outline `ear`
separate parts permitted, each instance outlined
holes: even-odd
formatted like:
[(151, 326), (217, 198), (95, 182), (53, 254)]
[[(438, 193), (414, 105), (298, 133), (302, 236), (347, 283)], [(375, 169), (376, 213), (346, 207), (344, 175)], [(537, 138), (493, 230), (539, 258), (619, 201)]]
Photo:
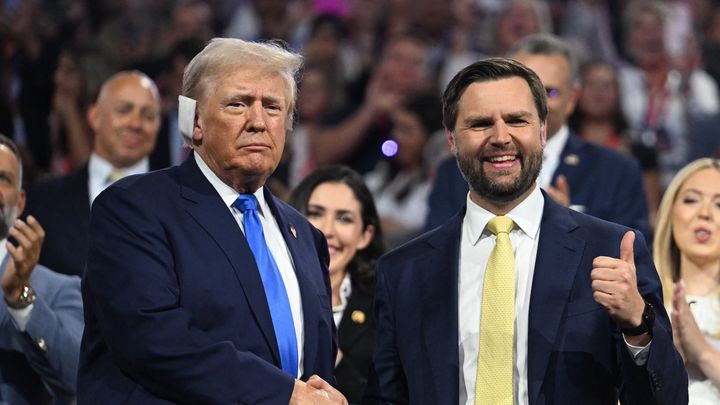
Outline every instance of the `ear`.
[(543, 148), (546, 146), (547, 140), (547, 120), (546, 120), (542, 123), (541, 124), (541, 144)]
[(363, 250), (369, 245), (373, 238), (375, 234), (375, 227), (372, 225), (368, 225), (363, 232), (361, 240), (358, 242), (357, 249), (359, 250)]
[(199, 116), (197, 109), (196, 110), (196, 111), (194, 119), (193, 131), (192, 136), (193, 144), (200, 144), (202, 140), (203, 136), (202, 126), (202, 122)]
[(87, 120), (91, 129), (92, 129), (95, 134), (100, 125), (99, 123), (98, 104), (92, 104), (88, 109), (86, 114)]
[(457, 149), (456, 145), (455, 136), (453, 132), (446, 129), (445, 132), (449, 148), (453, 156), (457, 157)]
[(573, 85), (568, 97), (568, 101), (565, 113), (566, 118), (570, 116), (574, 112), (575, 108), (580, 96), (580, 85)]
[(24, 210), (26, 203), (26, 196), (25, 191), (21, 189), (18, 197), (17, 210), (17, 216), (20, 217), (20, 216)]

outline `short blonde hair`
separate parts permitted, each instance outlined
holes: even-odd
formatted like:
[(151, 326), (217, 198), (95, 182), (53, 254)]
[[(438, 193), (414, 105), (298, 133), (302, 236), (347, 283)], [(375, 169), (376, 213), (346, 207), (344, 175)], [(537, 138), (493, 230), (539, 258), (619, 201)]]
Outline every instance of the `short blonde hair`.
[(666, 190), (661, 201), (657, 215), (658, 220), (653, 241), (653, 258), (663, 286), (663, 295), (666, 307), (670, 307), (672, 300), (672, 284), (681, 279), (680, 259), (681, 253), (673, 237), (672, 218), (673, 207), (680, 190), (687, 179), (699, 171), (709, 168), (713, 168), (720, 171), (720, 159), (702, 158), (689, 163), (676, 174)]
[[(277, 42), (254, 42), (231, 38), (214, 38), (206, 45), (204, 49), (193, 58), (186, 67), (183, 75), (182, 86), (182, 95), (199, 101), (204, 99), (208, 88), (219, 75), (229, 69), (244, 66), (257, 66), (279, 74), (287, 86), (290, 97), (289, 103), (287, 131), (291, 130), (293, 121), (297, 90), (296, 77), (302, 65), (302, 56), (287, 50)], [(191, 139), (185, 139), (191, 143)]]

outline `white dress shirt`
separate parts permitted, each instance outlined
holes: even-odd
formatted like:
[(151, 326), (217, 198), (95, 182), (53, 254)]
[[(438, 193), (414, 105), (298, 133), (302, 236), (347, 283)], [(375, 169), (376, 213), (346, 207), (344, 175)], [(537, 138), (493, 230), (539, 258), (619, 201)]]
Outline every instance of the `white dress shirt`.
[[(480, 317), (485, 270), (491, 253), (495, 245), (496, 236), (484, 228), (495, 215), (474, 203), (468, 195), (466, 211), (462, 227), (459, 267), (458, 290), (459, 294), (458, 323), (460, 377), (459, 405), (474, 405), (480, 330)], [(531, 290), (538, 247), (544, 200), (540, 188), (536, 186), (529, 196), (507, 214), (516, 225), (509, 235), (515, 257), (516, 281), (513, 382), (515, 405), (529, 405), (527, 379), (527, 365), (529, 310)], [(646, 363), (650, 345), (639, 347), (630, 345), (625, 341), (628, 349), (636, 364), (640, 366)]]
[(563, 125), (556, 133), (555, 135), (549, 138), (543, 151), (543, 162), (541, 171), (538, 177), (538, 182), (541, 188), (546, 189), (551, 186), (553, 177), (560, 163), (560, 159), (564, 148), (570, 135), (567, 125)]
[[(290, 304), (297, 342), (298, 354), (298, 371), (296, 377), (300, 377), (303, 373), (304, 343), (304, 326), (302, 304), (299, 286), (291, 256), (276, 220), (272, 214), (261, 187), (253, 193), (258, 201), (258, 212), (266, 242), (280, 271)], [(240, 194), (222, 181), (207, 165), (197, 153), (194, 153), (195, 160), (201, 171), (218, 193), (232, 214), (244, 234), (243, 213), (232, 205)]]
[[(112, 183), (107, 181), (110, 175), (116, 168), (109, 162), (93, 152), (90, 156), (88, 164), (88, 186), (90, 203), (91, 205), (95, 198)], [(135, 164), (131, 166), (123, 168), (127, 175), (141, 174), (149, 172), (149, 158), (146, 157)]]
[[(460, 381), (459, 404), (474, 404), (480, 329), (480, 316), (485, 269), (497, 237), (484, 228), (495, 215), (477, 205), (468, 197), (467, 208), (462, 227), (459, 274), (459, 331)], [(527, 349), (530, 294), (536, 258), (540, 225), (544, 204), (544, 200), (539, 188), (535, 187), (532, 194), (506, 215), (515, 222), (515, 228), (509, 233), (515, 256), (516, 278), (514, 355), (513, 377), (514, 395), (518, 404), (527, 404)]]

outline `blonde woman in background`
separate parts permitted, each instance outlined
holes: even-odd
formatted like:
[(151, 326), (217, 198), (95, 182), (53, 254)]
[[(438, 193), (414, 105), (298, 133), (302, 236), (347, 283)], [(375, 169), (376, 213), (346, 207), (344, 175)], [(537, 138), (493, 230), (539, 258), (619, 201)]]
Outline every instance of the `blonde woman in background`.
[(665, 305), (671, 310), (675, 345), (684, 358), (689, 378), (689, 397), (691, 405), (720, 404), (720, 179), (720, 160), (705, 158), (690, 163), (675, 175), (663, 197), (658, 213), (658, 221), (654, 243), (654, 259), (663, 283)]

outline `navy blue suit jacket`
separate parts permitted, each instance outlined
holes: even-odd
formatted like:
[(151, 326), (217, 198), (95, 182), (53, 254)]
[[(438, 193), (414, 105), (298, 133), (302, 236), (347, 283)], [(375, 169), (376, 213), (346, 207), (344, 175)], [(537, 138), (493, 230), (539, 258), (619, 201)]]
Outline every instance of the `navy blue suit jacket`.
[[(40, 257), (39, 263), (50, 268), (54, 271), (65, 274), (82, 276), (88, 251), (88, 237), (90, 218), (89, 179), (88, 164), (65, 176), (29, 186), (27, 190), (27, 204), (23, 215), (33, 215), (44, 228), (46, 235)], [(150, 169), (160, 168), (151, 160)]]
[[(601, 255), (619, 257), (620, 242), (627, 228), (564, 208), (546, 196), (530, 299), (527, 359), (528, 396), (531, 405), (555, 404), (616, 405), (619, 396), (624, 404), (687, 404), (687, 376), (681, 358), (673, 346), (671, 328), (662, 303), (661, 285), (642, 236), (638, 234), (634, 247), (639, 291), (658, 312), (646, 366), (635, 365), (620, 333), (606, 311), (594, 301), (590, 276), (593, 258)], [(365, 402), (372, 404), (458, 404), (459, 398), (458, 303), (458, 272), (461, 230), (464, 214), (463, 209), (443, 226), (425, 234), (381, 258), (378, 265), (375, 304), (377, 328), (374, 357)]]
[[(560, 174), (566, 176), (570, 188), (571, 204), (585, 213), (608, 221), (618, 223), (640, 231), (649, 241), (650, 235), (648, 208), (639, 164), (632, 158), (615, 151), (588, 143), (571, 132), (560, 158), (560, 162), (553, 176), (553, 185)], [(454, 215), (466, 202), (468, 186), (455, 162), (455, 157), (450, 157), (440, 164), (429, 200), (429, 211), (426, 220), (426, 230), (432, 229), (442, 224)]]
[(46, 235), (40, 257), (40, 263), (58, 272), (71, 275), (82, 275), (87, 254), (90, 207), (88, 185), (88, 165), (66, 176), (30, 186), (27, 190), (27, 204), (24, 214), (34, 216), (44, 228)]
[[(277, 344), (262, 281), (246, 239), (226, 205), (199, 169), (191, 155), (182, 165), (144, 175), (127, 177), (107, 189), (94, 201), (91, 219), (89, 252), (83, 287), (86, 326), (81, 349), (78, 395), (78, 404), (155, 404), (168, 403), (209, 404), (234, 403), (273, 404), (288, 403), (295, 380), (280, 369)], [(286, 242), (294, 264), (302, 299), (304, 330), (304, 379), (315, 373), (332, 384), (336, 345), (327, 268), (329, 258), (324, 236), (296, 211), (273, 197), (266, 191), (265, 195)]]

